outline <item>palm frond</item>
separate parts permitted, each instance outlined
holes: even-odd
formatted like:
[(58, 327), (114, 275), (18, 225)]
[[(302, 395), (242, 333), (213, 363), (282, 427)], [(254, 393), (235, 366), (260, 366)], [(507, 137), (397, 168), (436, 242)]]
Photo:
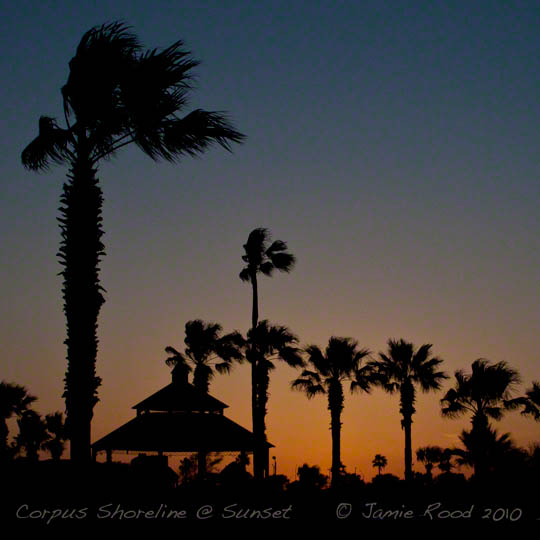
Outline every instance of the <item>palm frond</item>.
[(239, 273), (239, 277), (242, 281), (246, 282), (251, 280), (249, 269), (246, 267)]
[(57, 125), (55, 118), (41, 116), (39, 120), (39, 134), (23, 151), (21, 157), (22, 163), (24, 167), (30, 170), (47, 170), (50, 162), (57, 164), (63, 163), (72, 156), (68, 146), (71, 141), (71, 135), (69, 131), (61, 128)]
[(232, 152), (231, 143), (240, 143), (245, 139), (244, 135), (234, 129), (223, 113), (205, 111), (201, 109), (196, 109), (183, 118), (170, 120), (165, 123), (160, 139), (150, 140), (146, 134), (142, 133), (136, 135), (135, 142), (153, 159), (160, 157), (172, 162), (177, 161), (183, 155), (194, 156), (201, 153), (215, 143)]

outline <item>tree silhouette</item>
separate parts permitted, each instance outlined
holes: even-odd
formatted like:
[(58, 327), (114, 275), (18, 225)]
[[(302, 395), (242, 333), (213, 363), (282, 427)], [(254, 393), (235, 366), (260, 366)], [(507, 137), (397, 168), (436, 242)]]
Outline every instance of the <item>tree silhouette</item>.
[(423, 463), (425, 467), (428, 479), (432, 480), (432, 470), (434, 466), (441, 462), (443, 454), (443, 450), (438, 446), (426, 446), (417, 449), (416, 454), (417, 460)]
[(442, 381), (448, 377), (444, 372), (436, 371), (442, 360), (435, 357), (430, 357), (431, 344), (422, 345), (415, 353), (414, 345), (401, 339), (399, 341), (390, 339), (388, 343), (388, 354), (379, 353), (380, 359), (369, 363), (370, 367), (375, 371), (375, 381), (386, 391), (390, 393), (400, 392), (400, 412), (402, 416), (401, 426), (405, 434), (405, 481), (411, 481), (413, 477), (412, 470), (412, 444), (411, 437), (412, 417), (416, 411), (414, 406), (416, 398), (416, 392), (415, 385), (419, 385), (423, 392), (439, 389)]
[(8, 443), (8, 438), (9, 432), (7, 422), (13, 415), (20, 417), (37, 398), (29, 394), (25, 387), (17, 384), (0, 381), (0, 460), (8, 457), (11, 453)]
[(500, 420), (507, 410), (517, 407), (520, 402), (512, 399), (512, 392), (520, 380), (518, 372), (508, 366), (506, 362), (491, 364), (486, 359), (477, 359), (472, 364), (472, 371), (467, 375), (462, 369), (455, 372), (456, 382), (454, 388), (450, 389), (441, 400), (443, 417), (456, 418), (467, 414), (471, 414), (472, 429), (466, 436), (471, 449), (470, 454), (477, 477), (484, 477), (487, 472), (485, 468), (488, 458), (486, 454), (488, 446), (493, 443), (493, 434), (489, 424), (489, 419)]
[[(295, 265), (295, 256), (287, 252), (287, 244), (280, 240), (272, 241), (269, 231), (264, 228), (256, 228), (249, 234), (247, 242), (243, 245), (244, 251), (242, 258), (246, 265), (239, 274), (240, 280), (252, 283), (252, 319), (251, 330), (257, 329), (259, 313), (257, 274), (261, 273), (271, 277), (276, 269), (283, 272), (290, 272)], [(265, 458), (266, 452), (265, 448), (263, 419), (262, 414), (258, 409), (257, 382), (257, 365), (258, 359), (257, 344), (251, 341), (246, 356), (251, 365), (252, 401), (252, 415), (253, 431), (255, 443), (253, 455), (254, 476), (256, 480), (261, 480), (265, 473)]]
[[(300, 350), (296, 345), (299, 339), (284, 326), (272, 325), (266, 320), (259, 322), (255, 330), (251, 329), (248, 333), (247, 343), (256, 343), (257, 347), (256, 386), (255, 391), (257, 398), (257, 409), (265, 448), (267, 443), (266, 430), (266, 419), (269, 394), (270, 372), (275, 369), (275, 361), (280, 360), (292, 367), (300, 367), (304, 365)], [(267, 450), (262, 455), (263, 467), (266, 475), (268, 475), (269, 464)], [(253, 355), (246, 355), (251, 362)]]
[(45, 422), (37, 412), (32, 410), (25, 410), (17, 421), (19, 428), (19, 432), (15, 439), (15, 444), (17, 451), (24, 450), (28, 461), (37, 461), (39, 457), (38, 453), (48, 439), (47, 427)]
[(387, 466), (387, 458), (384, 456), (380, 454), (376, 454), (372, 462), (373, 467), (378, 469), (378, 473), (379, 477), (381, 475), (381, 471)]
[(56, 412), (51, 414), (47, 414), (45, 418), (45, 424), (49, 437), (43, 444), (43, 449), (49, 451), (53, 460), (58, 461), (61, 457), (65, 447), (65, 442), (67, 438), (63, 414), (60, 412)]
[[(166, 347), (165, 351), (171, 355), (166, 360), (167, 366), (182, 366), (189, 372), (194, 368), (193, 385), (202, 392), (208, 393), (211, 380), (214, 376), (216, 371), (220, 373), (229, 373), (234, 360), (241, 361), (243, 357), (244, 340), (238, 332), (234, 332), (221, 336), (222, 326), (215, 323), (206, 323), (200, 319), (188, 321), (185, 326), (185, 354), (181, 353), (171, 346)], [(207, 467), (207, 454), (203, 451), (199, 451), (197, 469), (200, 479), (206, 477)]]
[(104, 299), (99, 279), (99, 264), (104, 253), (102, 221), (102, 193), (96, 174), (99, 160), (112, 157), (121, 148), (133, 142), (153, 160), (178, 161), (181, 156), (201, 154), (214, 142), (229, 150), (229, 142), (240, 142), (244, 137), (232, 128), (221, 114), (197, 109), (183, 117), (176, 115), (185, 107), (190, 85), (190, 70), (198, 65), (183, 48), (183, 41), (177, 41), (166, 49), (143, 52), (137, 37), (120, 22), (93, 27), (84, 34), (69, 65), (69, 77), (62, 90), (66, 128), (61, 128), (53, 118), (42, 116), (39, 121), (39, 135), (22, 151), (22, 164), (30, 170), (46, 170), (51, 162), (69, 165), (68, 181), (64, 184), (59, 219), (62, 237), (59, 256), (62, 267), (64, 308), (67, 324), (67, 368), (64, 394), (72, 460), (82, 464), (90, 460), (90, 430), (100, 379), (96, 374), (95, 366), (97, 353), (97, 320)]
[(306, 351), (308, 357), (307, 362), (312, 369), (304, 369), (300, 377), (291, 383), (292, 388), (304, 391), (309, 399), (318, 394), (328, 394), (328, 407), (331, 417), (332, 451), (331, 486), (336, 487), (339, 481), (341, 462), (340, 450), (341, 422), (341, 415), (344, 405), (343, 382), (347, 380), (351, 381), (351, 391), (358, 390), (369, 392), (371, 383), (371, 371), (365, 366), (361, 367), (362, 359), (369, 355), (369, 351), (365, 349), (359, 349), (356, 341), (350, 338), (331, 337), (324, 353), (315, 345), (307, 346)]
[(206, 323), (200, 319), (188, 321), (185, 326), (185, 352), (181, 353), (169, 345), (165, 351), (171, 355), (166, 361), (167, 365), (174, 366), (181, 364), (194, 368), (193, 385), (202, 392), (208, 393), (210, 382), (216, 373), (229, 373), (234, 360), (239, 361), (243, 359), (242, 347), (244, 346), (244, 340), (238, 332), (234, 332), (221, 336), (222, 326), (216, 323)]
[(500, 434), (489, 425), (479, 433), (473, 429), (462, 431), (459, 437), (464, 449), (456, 448), (452, 449), (452, 453), (457, 457), (457, 462), (460, 466), (465, 465), (473, 468), (475, 477), (479, 480), (485, 482), (490, 473), (503, 466), (505, 462), (517, 449), (512, 440), (509, 433)]

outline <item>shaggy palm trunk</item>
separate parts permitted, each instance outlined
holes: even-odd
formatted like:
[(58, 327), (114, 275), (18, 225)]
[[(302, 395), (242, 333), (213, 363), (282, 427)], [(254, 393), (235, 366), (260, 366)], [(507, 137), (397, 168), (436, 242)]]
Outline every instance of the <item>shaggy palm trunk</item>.
[(401, 387), (401, 402), (402, 426), (405, 436), (405, 453), (404, 457), (405, 465), (405, 481), (411, 482), (413, 478), (412, 465), (412, 439), (411, 435), (412, 421), (412, 415), (414, 414), (415, 410), (413, 406), (415, 398), (414, 393), (414, 387), (410, 381), (405, 381)]
[(0, 460), (5, 458), (8, 454), (8, 439), (9, 431), (6, 420), (0, 417)]
[(70, 444), (70, 456), (72, 461), (80, 464), (89, 463), (91, 459), (91, 422), (93, 415), (93, 408), (97, 401), (97, 389), (101, 381), (96, 375), (95, 368), (97, 352), (97, 323), (99, 311), (104, 301), (99, 283), (99, 261), (104, 252), (101, 240), (103, 232), (101, 226), (102, 193), (91, 162), (81, 143), (77, 158), (68, 174), (69, 182), (64, 184), (59, 218), (62, 239), (59, 254), (60, 261), (62, 265), (64, 309), (67, 325), (67, 369), (65, 379), (66, 422)]
[(329, 399), (329, 408), (331, 415), (332, 456), (331, 475), (331, 487), (336, 488), (339, 483), (341, 465), (340, 448), (341, 414), (343, 407), (343, 394), (341, 384), (333, 380), (330, 384), (328, 397)]
[(259, 360), (258, 356), (259, 354), (255, 338), (256, 330), (258, 322), (258, 291), (256, 273), (254, 272), (250, 275), (253, 293), (252, 310), (252, 332), (253, 340), (251, 344), (251, 371), (252, 393), (252, 420), (254, 441), (253, 458), (253, 464), (254, 476), (256, 480), (262, 480), (264, 477), (264, 430), (261, 421), (261, 416), (258, 405), (259, 387), (258, 372)]

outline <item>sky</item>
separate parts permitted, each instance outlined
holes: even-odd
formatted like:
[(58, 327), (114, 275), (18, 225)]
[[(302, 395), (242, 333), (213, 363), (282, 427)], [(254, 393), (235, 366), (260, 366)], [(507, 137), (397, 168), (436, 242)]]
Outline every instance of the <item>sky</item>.
[[(124, 148), (114, 160), (100, 163), (98, 175), (104, 194), (105, 255), (100, 273), (106, 301), (100, 313), (97, 373), (103, 380), (91, 430), (95, 441), (133, 417), (132, 406), (170, 382), (164, 347), (183, 348), (185, 322), (197, 318), (222, 324), (225, 331), (247, 332), (251, 318), (251, 287), (240, 281), (242, 246), (253, 228), (268, 227), (274, 238), (284, 240), (298, 260), (293, 272), (260, 279), (260, 317), (294, 331), (302, 345), (326, 346), (330, 336), (352, 337), (377, 356), (391, 337), (420, 345), (430, 342), (449, 376), (480, 358), (506, 362), (522, 374), (516, 396), (540, 378), (539, 331), (540, 81), (540, 12), (536, 1), (276, 1), (120, 1), (112, 2), (3, 2), (0, 22), (2, 127), (0, 224), (3, 239), (0, 264), (1, 322), (0, 379), (24, 385), (40, 399), (34, 407), (42, 414), (64, 409), (65, 329), (60, 288), (58, 205), (67, 168), (59, 165), (40, 175), (22, 168), (20, 152), (37, 134), (39, 115), (63, 118), (60, 89), (68, 77), (68, 64), (82, 35), (91, 27), (116, 20), (126, 21), (147, 48), (165, 47), (180, 39), (201, 63), (195, 70), (196, 84), (185, 112), (198, 108), (226, 112), (236, 128), (248, 137), (230, 153), (219, 147), (176, 164), (152, 161), (135, 147)], [(331, 461), (330, 416), (324, 396), (310, 400), (289, 386), (299, 372), (282, 364), (272, 373), (267, 427), (279, 471), (293, 479), (296, 467), (308, 462), (328, 473)], [(370, 463), (377, 452), (388, 458), (386, 471), (403, 477), (403, 444), (398, 397), (376, 389), (370, 394), (346, 395), (342, 431), (342, 460), (348, 470), (370, 479), (376, 471)], [(412, 429), (413, 449), (427, 445), (454, 446), (470, 419), (442, 419), (439, 401), (454, 380), (452, 375), (439, 393), (419, 395)], [(250, 429), (250, 368), (245, 364), (212, 381), (211, 394), (229, 405), (226, 415)], [(540, 424), (512, 412), (495, 426), (523, 446), (540, 441)]]

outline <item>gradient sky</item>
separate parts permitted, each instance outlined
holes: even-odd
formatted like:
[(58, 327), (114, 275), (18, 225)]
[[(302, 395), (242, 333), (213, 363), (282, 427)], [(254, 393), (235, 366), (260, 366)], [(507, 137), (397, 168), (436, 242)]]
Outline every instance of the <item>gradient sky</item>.
[[(89, 2), (4, 2), (0, 23), (2, 128), (0, 224), (3, 238), (0, 284), (2, 297), (0, 379), (22, 384), (40, 398), (35, 407), (41, 414), (64, 409), (65, 333), (57, 252), (60, 238), (56, 217), (66, 167), (55, 167), (43, 175), (23, 170), (20, 152), (37, 134), (39, 115), (63, 117), (60, 89), (67, 79), (69, 62), (83, 33), (92, 26), (119, 19), (128, 22), (147, 48), (166, 47), (180, 38), (200, 61), (190, 108), (225, 111), (248, 140), (230, 154), (220, 148), (176, 165), (153, 162), (133, 146), (100, 166), (98, 175), (104, 192), (105, 257), (100, 275), (107, 294), (100, 318), (97, 370), (103, 381), (93, 423), (93, 441), (132, 418), (132, 406), (169, 382), (164, 346), (183, 347), (185, 321), (197, 318), (221, 323), (226, 331), (249, 329), (252, 290), (238, 279), (243, 244), (252, 228), (268, 227), (299, 259), (294, 272), (260, 280), (260, 316), (295, 331), (302, 344), (326, 345), (331, 335), (352, 337), (376, 353), (385, 350), (388, 338), (403, 338), (418, 345), (431, 342), (447, 373), (466, 369), (479, 357), (506, 362), (520, 371), (523, 381), (518, 394), (540, 377), (539, 332), (540, 82), (540, 12), (537, 1), (291, 1), (155, 1)], [(304, 462), (330, 469), (330, 420), (325, 397), (309, 400), (288, 388), (297, 371), (282, 365), (272, 374), (267, 436), (274, 445), (279, 471), (290, 476)], [(347, 395), (343, 417), (342, 460), (348, 469), (372, 477), (372, 457), (378, 452), (388, 457), (387, 471), (403, 476), (403, 444), (398, 399), (375, 389), (371, 395)], [(451, 447), (468, 421), (441, 419), (438, 393), (419, 397), (413, 428), (413, 450), (428, 443)], [(250, 429), (250, 385), (248, 364), (214, 380), (210, 392), (229, 405), (228, 416)], [(540, 424), (511, 412), (497, 427), (523, 446), (540, 439)]]

